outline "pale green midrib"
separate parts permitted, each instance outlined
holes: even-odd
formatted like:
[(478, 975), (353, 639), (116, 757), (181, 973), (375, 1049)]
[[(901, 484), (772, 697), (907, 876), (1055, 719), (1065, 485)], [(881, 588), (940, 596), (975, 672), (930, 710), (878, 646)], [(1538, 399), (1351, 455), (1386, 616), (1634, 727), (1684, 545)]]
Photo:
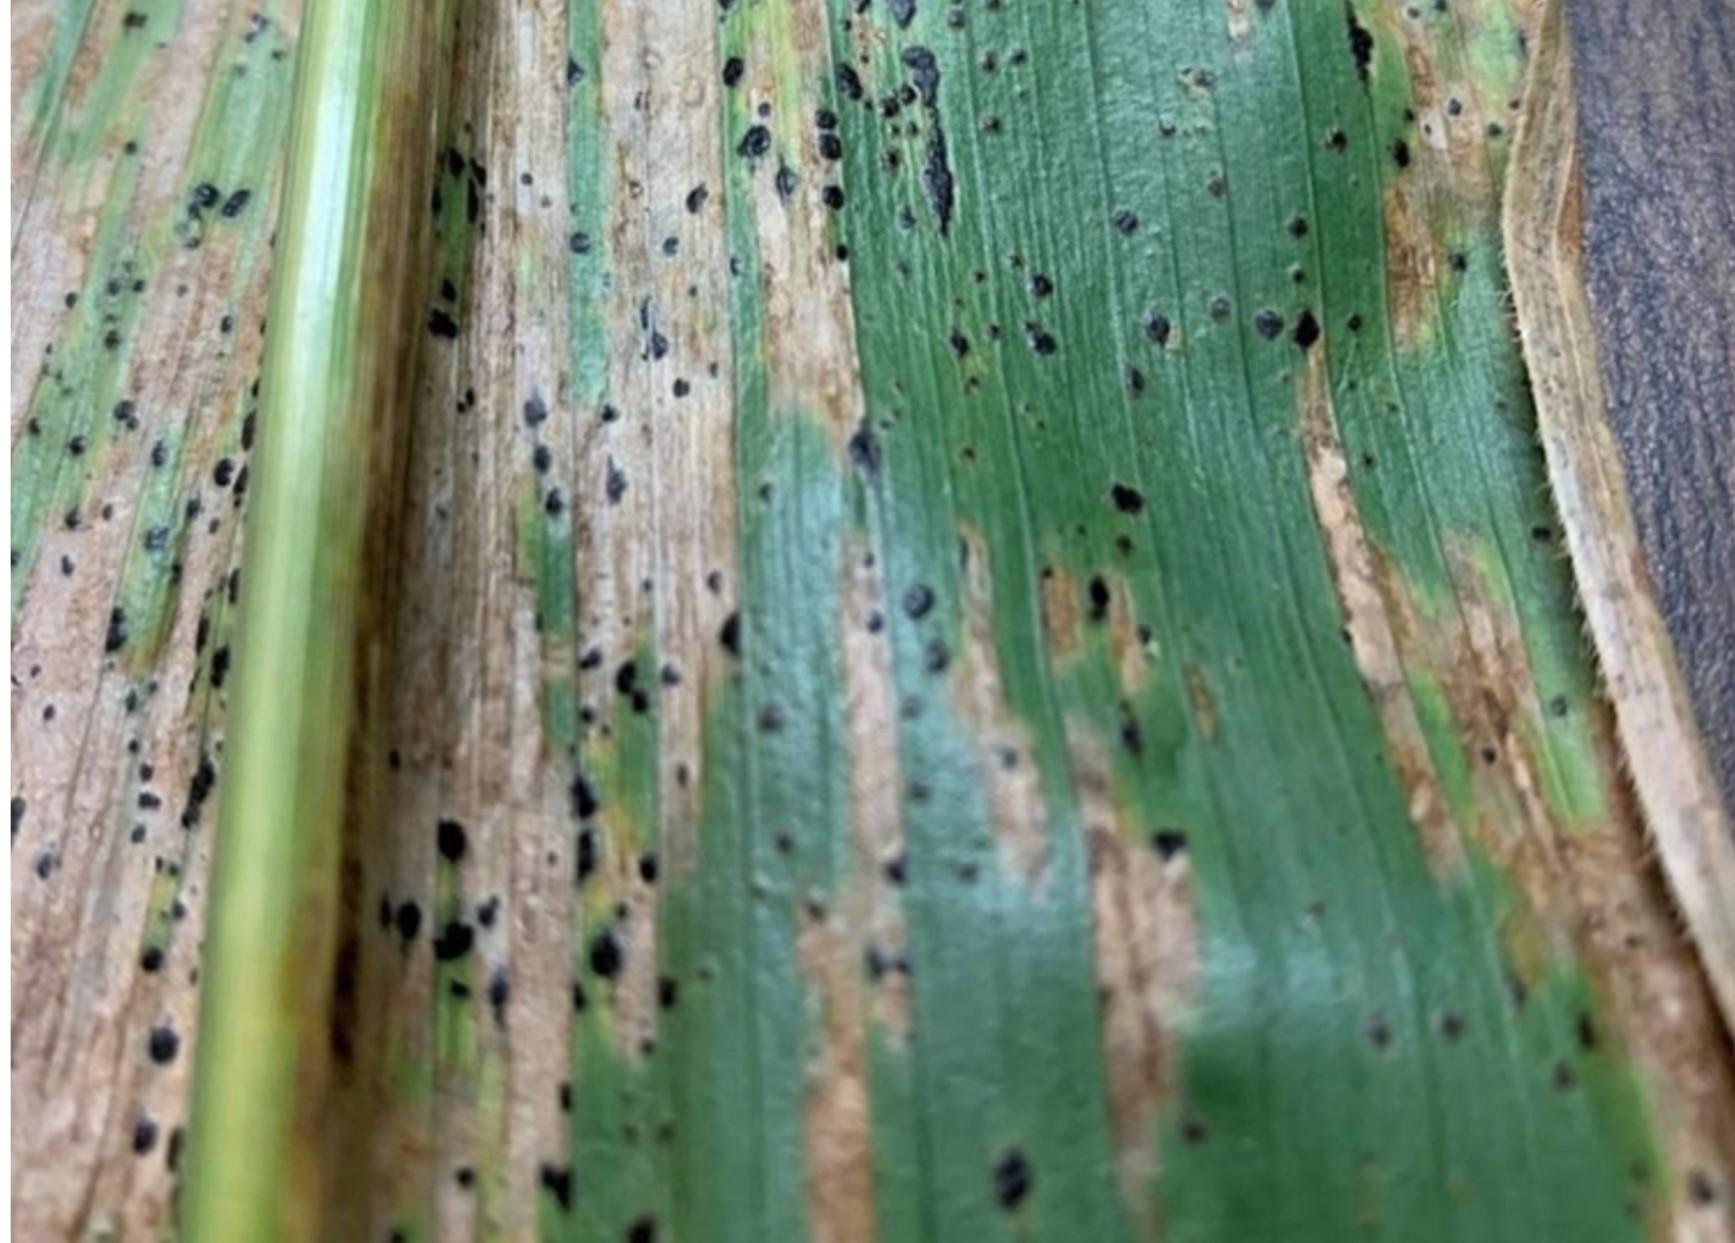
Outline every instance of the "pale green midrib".
[(305, 872), (336, 828), (351, 696), (349, 686), (366, 469), (369, 413), (359, 401), (356, 345), (373, 126), (385, 103), (383, 62), (390, 59), (381, 7), (354, 0), (310, 0), (298, 58), (279, 256), (271, 297), (255, 493), (247, 540), (236, 671), (236, 709), (229, 733), (220, 844), (215, 854), (192, 1123), (184, 1237), (190, 1240), (272, 1239), (282, 1232), (299, 1033), (297, 945), (318, 938), (300, 899), (330, 886)]

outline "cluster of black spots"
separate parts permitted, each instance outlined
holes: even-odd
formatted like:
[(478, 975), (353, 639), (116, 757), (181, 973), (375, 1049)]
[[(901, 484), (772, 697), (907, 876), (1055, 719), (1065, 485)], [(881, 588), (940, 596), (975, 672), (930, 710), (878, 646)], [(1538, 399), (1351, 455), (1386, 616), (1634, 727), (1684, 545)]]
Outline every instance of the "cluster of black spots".
[(1348, 43), (1358, 76), (1364, 83), (1368, 82), (1374, 47), (1373, 35), (1360, 23), (1352, 0), (1346, 0), (1345, 9)]
[(823, 159), (832, 162), (841, 161), (843, 154), (843, 144), (837, 133), (838, 119), (834, 112), (826, 108), (821, 108), (816, 111), (814, 122), (817, 133), (816, 144), (818, 152)]
[(1292, 334), (1292, 339), (1295, 345), (1305, 351), (1311, 348), (1320, 339), (1321, 331), (1317, 320), (1310, 309), (1303, 309), (1297, 317)]
[(855, 69), (846, 63), (839, 62), (834, 68), (834, 80), (838, 91), (847, 99), (858, 102), (864, 98), (864, 89), (860, 78)]
[(1137, 488), (1116, 481), (1110, 488), (1110, 498), (1118, 511), (1129, 516), (1141, 513), (1145, 503), (1144, 495)]
[(1034, 1186), (1034, 1172), (1027, 1157), (1019, 1147), (1012, 1145), (1003, 1150), (992, 1166), (992, 1184), (995, 1197), (1001, 1207), (1008, 1212), (1016, 1211), (1028, 1197)]
[(573, 1188), (573, 1176), (570, 1166), (556, 1166), (544, 1163), (540, 1170), (540, 1184), (555, 1200), (563, 1212), (570, 1212), (572, 1206)]
[(181, 816), (182, 827), (190, 830), (196, 826), (200, 819), (203, 805), (207, 802), (214, 788), (217, 775), (215, 767), (208, 755), (202, 755), (189, 786), (187, 802)]

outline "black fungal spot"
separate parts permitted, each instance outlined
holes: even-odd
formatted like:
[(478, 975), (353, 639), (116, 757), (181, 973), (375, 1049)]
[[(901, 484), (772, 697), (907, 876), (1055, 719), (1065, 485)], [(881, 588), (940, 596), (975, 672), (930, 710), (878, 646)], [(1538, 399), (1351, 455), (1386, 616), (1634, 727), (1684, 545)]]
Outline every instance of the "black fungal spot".
[(458, 920), (451, 920), (444, 926), (434, 944), (434, 951), (437, 962), (452, 962), (464, 958), (474, 946), (474, 930), (468, 923)]
[(722, 82), (726, 88), (733, 88), (738, 84), (744, 73), (744, 61), (738, 56), (729, 56), (725, 62), (722, 71)]
[(928, 48), (920, 46), (910, 46), (903, 51), (900, 58), (903, 65), (911, 71), (912, 83), (925, 107), (937, 107), (940, 76), (937, 60)]
[(1348, 43), (1359, 77), (1365, 84), (1368, 80), (1371, 62), (1374, 49), (1374, 40), (1372, 34), (1360, 24), (1353, 3), (1346, 0), (1345, 9)]
[(1040, 356), (1050, 356), (1057, 352), (1058, 344), (1054, 336), (1036, 321), (1026, 321), (1024, 325), (1027, 344), (1032, 351)]
[(709, 196), (707, 187), (702, 183), (690, 189), (685, 199), (685, 206), (687, 211), (692, 214), (696, 214), (700, 212), (707, 201)]
[(233, 219), (239, 216), (247, 207), (252, 196), (251, 190), (243, 189), (234, 190), (223, 203), (219, 213), (226, 218)]
[(1405, 169), (1410, 166), (1412, 158), (1410, 149), (1406, 141), (1402, 138), (1398, 138), (1391, 144), (1391, 154), (1394, 162), (1399, 169)]
[(428, 319), (428, 328), (431, 334), (438, 338), (445, 339), (455, 339), (458, 335), (458, 324), (443, 308), (433, 307), (430, 312)]
[(1143, 326), (1146, 337), (1155, 345), (1165, 346), (1170, 339), (1172, 332), (1171, 322), (1165, 315), (1151, 310), (1144, 319)]
[(905, 613), (913, 620), (919, 620), (927, 615), (932, 609), (935, 599), (932, 589), (924, 583), (917, 583), (912, 585), (903, 593), (902, 602)]
[(916, 0), (888, 0), (888, 6), (896, 23), (900, 29), (908, 29), (916, 14)]
[(421, 923), (421, 911), (419, 905), (411, 900), (406, 900), (397, 907), (394, 916), (394, 925), (401, 939), (407, 943), (414, 940), (419, 931)]
[(719, 630), (719, 643), (732, 656), (739, 658), (741, 651), (740, 621), (738, 612), (732, 612), (725, 620)]
[(1106, 619), (1111, 601), (1110, 591), (1106, 582), (1100, 575), (1093, 575), (1087, 586), (1087, 593), (1089, 616), (1093, 622), (1101, 622)]
[(593, 972), (600, 977), (611, 980), (618, 976), (624, 962), (623, 945), (611, 929), (605, 929), (592, 940), (588, 950), (588, 962)]
[(817, 138), (817, 150), (821, 157), (827, 161), (836, 162), (843, 158), (843, 144), (835, 133), (827, 132), (821, 132)]
[(510, 995), (510, 982), (506, 969), (497, 967), (491, 976), (488, 989), (488, 998), (495, 1022), (500, 1026), (505, 1026), (505, 1011)]
[(540, 1184), (556, 1201), (562, 1210), (569, 1212), (572, 1206), (573, 1186), (573, 1177), (570, 1167), (558, 1167), (545, 1163), (540, 1170)]
[(738, 154), (749, 159), (757, 159), (762, 157), (770, 150), (771, 142), (770, 131), (764, 125), (754, 124), (747, 129), (737, 147)]
[(441, 819), (437, 826), (437, 845), (440, 855), (450, 863), (457, 864), (463, 859), (467, 848), (467, 834), (461, 823), (452, 819)]
[(1110, 490), (1110, 496), (1116, 508), (1123, 514), (1136, 515), (1142, 511), (1145, 501), (1143, 494), (1136, 488), (1118, 482), (1113, 484)]
[(1020, 1148), (1013, 1146), (1004, 1150), (993, 1165), (992, 1180), (995, 1197), (1002, 1208), (1009, 1212), (1016, 1211), (1032, 1191), (1034, 1177), (1029, 1161)]
[(156, 1123), (148, 1117), (141, 1117), (135, 1121), (131, 1141), (131, 1150), (136, 1155), (146, 1155), (154, 1149), (159, 1135), (159, 1129)]
[(880, 467), (880, 453), (878, 444), (867, 421), (865, 416), (848, 442), (848, 450), (852, 463), (869, 478), (877, 477)]
[(1391, 1033), (1389, 1022), (1383, 1014), (1377, 1013), (1370, 1017), (1366, 1027), (1366, 1032), (1369, 1042), (1376, 1048), (1383, 1049), (1389, 1045), (1391, 1038)]
[(1139, 224), (1137, 216), (1130, 210), (1122, 208), (1115, 211), (1112, 217), (1112, 224), (1117, 231), (1126, 236), (1130, 236), (1137, 231)]
[(600, 808), (600, 802), (588, 780), (582, 775), (575, 775), (569, 790), (570, 799), (573, 812), (582, 821), (592, 819)]
[(152, 1062), (162, 1066), (173, 1061), (177, 1055), (180, 1044), (180, 1036), (171, 1026), (159, 1025), (150, 1029), (147, 1041), (147, 1051)]
[(1311, 310), (1305, 308), (1297, 318), (1293, 332), (1292, 339), (1297, 346), (1304, 350), (1310, 349), (1320, 338), (1320, 327)]
[(1153, 832), (1150, 839), (1151, 847), (1164, 862), (1172, 860), (1187, 850), (1188, 840), (1185, 831), (1177, 828), (1160, 828)]
[(575, 255), (586, 255), (592, 250), (592, 242), (590, 237), (586, 232), (579, 231), (571, 234), (569, 238), (569, 250)]
[(792, 197), (797, 187), (798, 181), (795, 171), (786, 164), (781, 164), (774, 178), (774, 187), (780, 199), (786, 202)]
[(1284, 326), (1282, 316), (1273, 309), (1262, 309), (1254, 316), (1254, 325), (1260, 336), (1268, 340), (1275, 340), (1282, 332)]
[(128, 638), (128, 618), (123, 608), (115, 607), (111, 611), (105, 636), (105, 653), (114, 653), (124, 646)]
[(1714, 1204), (1718, 1198), (1716, 1188), (1707, 1171), (1695, 1169), (1689, 1173), (1687, 1180), (1687, 1192), (1689, 1200), (1697, 1207), (1703, 1208)]

